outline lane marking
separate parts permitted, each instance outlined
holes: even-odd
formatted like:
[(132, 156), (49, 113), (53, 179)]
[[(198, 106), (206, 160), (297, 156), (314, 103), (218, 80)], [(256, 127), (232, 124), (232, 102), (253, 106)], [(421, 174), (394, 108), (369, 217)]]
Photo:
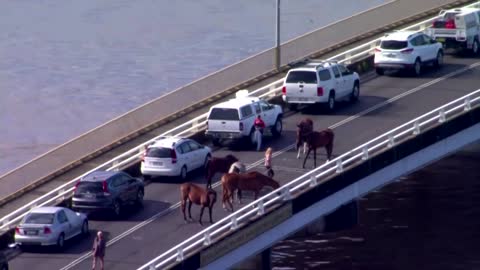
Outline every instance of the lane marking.
[[(347, 118), (328, 127), (333, 129), (343, 125), (369, 113), (373, 111), (381, 108), (400, 99), (432, 85), (450, 78), (474, 68), (480, 66), (480, 62), (477, 62), (456, 71), (447, 74), (434, 80), (430, 81), (405, 92), (367, 109)], [(154, 221), (154, 220), (171, 212), (180, 206), (180, 202), (177, 203), (162, 211), (154, 215), (148, 219), (136, 225), (107, 242), (107, 248), (130, 234)], [(88, 252), (64, 267), (59, 270), (68, 270), (80, 263), (92, 255), (92, 252)], [(295, 146), (295, 142), (272, 154), (272, 158), (278, 156), (294, 148)], [(246, 170), (249, 170), (256, 167), (264, 162), (264, 158), (248, 165)], [(221, 182), (217, 182), (212, 185), (213, 188), (219, 187), (220, 183)]]

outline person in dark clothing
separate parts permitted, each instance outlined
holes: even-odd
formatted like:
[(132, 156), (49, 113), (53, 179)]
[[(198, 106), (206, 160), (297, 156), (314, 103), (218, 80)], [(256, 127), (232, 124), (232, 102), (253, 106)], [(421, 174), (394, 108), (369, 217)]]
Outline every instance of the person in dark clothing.
[(93, 261), (92, 270), (96, 269), (97, 260), (100, 261), (100, 270), (104, 270), (104, 259), (106, 248), (106, 241), (103, 235), (102, 231), (98, 231), (96, 237), (95, 237), (92, 251), (93, 255)]

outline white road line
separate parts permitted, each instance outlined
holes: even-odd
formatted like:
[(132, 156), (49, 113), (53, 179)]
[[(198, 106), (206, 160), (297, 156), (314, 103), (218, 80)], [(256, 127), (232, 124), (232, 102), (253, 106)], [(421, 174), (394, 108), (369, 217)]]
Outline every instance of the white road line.
[[(427, 87), (462, 73), (466, 71), (479, 66), (480, 62), (476, 62), (466, 67), (450, 73), (421, 85), (376, 105), (330, 126), (329, 128), (333, 129), (343, 125), (369, 113), (373, 111), (381, 108), (402, 98), (419, 91)], [(158, 213), (146, 220), (138, 224), (107, 242), (107, 247), (112, 245), (137, 230), (147, 225), (156, 219), (172, 211), (180, 206), (180, 201), (175, 204), (170, 206), (169, 208)], [(70, 269), (78, 264), (92, 255), (92, 252), (88, 252), (59, 270), (65, 270)], [(294, 148), (296, 144), (292, 144), (272, 154), (273, 157), (278, 156)], [(249, 170), (263, 163), (265, 158), (263, 158), (247, 166), (248, 171)], [(219, 186), (221, 182), (217, 182), (211, 186), (215, 188)]]

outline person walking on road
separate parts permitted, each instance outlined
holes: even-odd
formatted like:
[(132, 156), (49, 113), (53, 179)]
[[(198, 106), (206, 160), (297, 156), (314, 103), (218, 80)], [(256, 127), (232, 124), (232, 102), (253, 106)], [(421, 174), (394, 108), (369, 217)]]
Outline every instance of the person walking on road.
[(265, 163), (264, 163), (267, 170), (267, 175), (271, 178), (273, 178), (274, 174), (274, 172), (272, 168), (272, 151), (273, 151), (271, 147), (268, 147), (265, 153)]
[(258, 115), (254, 122), (255, 132), (255, 137), (257, 144), (257, 151), (260, 151), (262, 142), (263, 131), (265, 127), (265, 124), (260, 115)]
[(92, 253), (93, 253), (93, 261), (92, 270), (96, 269), (97, 260), (100, 261), (100, 270), (104, 270), (104, 259), (106, 247), (106, 241), (103, 235), (102, 231), (98, 231), (94, 241)]

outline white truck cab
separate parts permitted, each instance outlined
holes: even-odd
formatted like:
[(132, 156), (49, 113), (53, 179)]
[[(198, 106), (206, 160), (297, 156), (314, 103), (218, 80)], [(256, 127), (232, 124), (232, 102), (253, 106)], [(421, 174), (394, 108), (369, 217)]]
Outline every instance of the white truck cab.
[(455, 8), (457, 9), (444, 10), (440, 11), (439, 16), (440, 18), (435, 20), (430, 28), (426, 28), (426, 33), (436, 40), (443, 43), (444, 47), (447, 49), (469, 49), (477, 56), (480, 52), (480, 8)]
[(236, 98), (217, 104), (211, 107), (208, 114), (206, 136), (212, 139), (214, 145), (221, 145), (221, 142), (227, 140), (236, 140), (248, 137), (252, 145), (255, 141), (254, 134), (254, 122), (258, 114), (266, 124), (265, 134), (270, 134), (274, 136), (280, 136), (283, 128), (282, 120), (283, 112), (281, 106), (272, 104), (258, 98), (248, 96), (248, 90), (241, 90), (236, 94)]

